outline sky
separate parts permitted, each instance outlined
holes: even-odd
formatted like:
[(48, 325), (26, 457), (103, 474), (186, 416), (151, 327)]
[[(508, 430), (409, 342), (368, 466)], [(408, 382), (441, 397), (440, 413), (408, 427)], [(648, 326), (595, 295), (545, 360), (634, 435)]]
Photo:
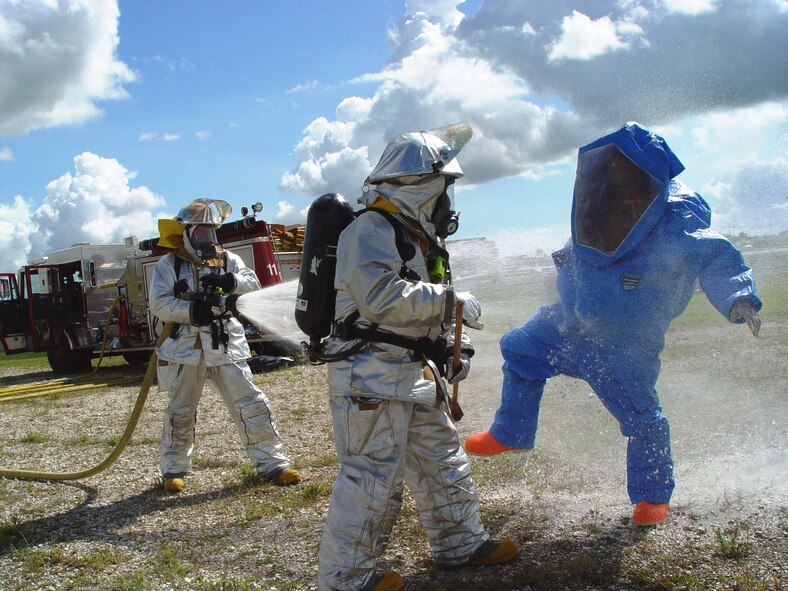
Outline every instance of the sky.
[(238, 215), (242, 206), (263, 202), (262, 218), (271, 223), (304, 223), (311, 200), (326, 192), (339, 192), (353, 204), (388, 141), (402, 133), (467, 121), (475, 135), (458, 157), (466, 176), (457, 184), (456, 207), (461, 212), (458, 238), (488, 237), (505, 256), (557, 249), (567, 240), (577, 148), (634, 120), (664, 136), (686, 167), (680, 178), (702, 194), (713, 207), (712, 227), (725, 234), (774, 234), (788, 229), (788, 2), (784, 0), (369, 0), (263, 2), (248, 0), (143, 2), (131, 0), (0, 0), (0, 271), (11, 271), (28, 260), (79, 242), (118, 243), (131, 234), (141, 239), (157, 236), (156, 218), (174, 216), (183, 204), (198, 197), (225, 199)]

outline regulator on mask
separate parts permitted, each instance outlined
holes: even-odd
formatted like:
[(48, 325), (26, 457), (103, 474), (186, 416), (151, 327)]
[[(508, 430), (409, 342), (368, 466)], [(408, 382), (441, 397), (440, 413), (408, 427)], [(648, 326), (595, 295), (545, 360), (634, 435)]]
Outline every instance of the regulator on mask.
[(444, 239), (454, 234), (458, 230), (459, 222), (459, 214), (452, 209), (453, 205), (453, 184), (456, 178), (445, 176), (446, 184), (444, 190), (438, 198), (432, 215), (431, 220), (436, 229), (436, 235), (440, 238)]
[(217, 258), (222, 252), (216, 232), (215, 228), (211, 225), (205, 224), (187, 226), (184, 232), (184, 248), (197, 260), (206, 261)]

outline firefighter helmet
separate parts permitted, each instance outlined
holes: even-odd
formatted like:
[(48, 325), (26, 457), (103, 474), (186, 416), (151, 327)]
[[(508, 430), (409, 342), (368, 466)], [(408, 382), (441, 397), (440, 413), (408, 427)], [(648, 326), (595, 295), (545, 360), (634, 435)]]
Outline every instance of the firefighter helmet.
[(366, 184), (376, 184), (396, 178), (437, 174), (458, 178), (464, 175), (455, 157), (471, 138), (473, 131), (468, 123), (458, 123), (428, 131), (406, 133), (397, 137), (388, 144), (378, 163), (366, 180)]

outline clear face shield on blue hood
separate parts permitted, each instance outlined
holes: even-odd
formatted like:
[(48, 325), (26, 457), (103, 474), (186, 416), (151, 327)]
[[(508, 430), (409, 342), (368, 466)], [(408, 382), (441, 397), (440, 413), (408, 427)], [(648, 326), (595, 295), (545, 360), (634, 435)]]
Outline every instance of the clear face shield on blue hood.
[(575, 206), (575, 216), (574, 223), (577, 243), (609, 255), (615, 253), (662, 191), (665, 186), (635, 164), (613, 143), (585, 152), (579, 156), (574, 190)]

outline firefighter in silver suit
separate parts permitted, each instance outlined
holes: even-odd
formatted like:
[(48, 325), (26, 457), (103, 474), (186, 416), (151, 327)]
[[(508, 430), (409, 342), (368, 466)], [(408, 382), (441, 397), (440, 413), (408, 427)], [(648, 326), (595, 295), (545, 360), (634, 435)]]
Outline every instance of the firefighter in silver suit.
[(171, 335), (157, 348), (159, 388), (168, 394), (161, 441), (161, 471), (166, 492), (180, 493), (184, 487), (184, 476), (190, 474), (198, 403), (206, 380), (210, 380), (220, 394), (232, 417), (246, 451), (260, 477), (280, 485), (294, 484), (300, 480), (298, 472), (291, 468), (265, 396), (252, 381), (252, 374), (247, 362), (251, 355), (242, 324), (210, 298), (198, 299), (199, 294), (243, 294), (261, 288), (254, 272), (246, 266), (240, 257), (221, 248), (215, 231), (231, 213), (231, 205), (221, 200), (197, 199), (187, 204), (174, 219), (159, 220), (159, 245), (172, 250), (155, 264), (149, 295), (151, 311), (160, 321), (174, 326)]
[[(457, 227), (449, 187), (463, 174), (455, 157), (472, 135), (470, 126), (463, 123), (427, 132), (407, 133), (391, 141), (367, 181), (361, 203), (386, 215), (369, 212), (359, 215), (341, 234), (337, 249), (335, 328), (325, 350), (340, 357), (348, 349), (353, 353), (329, 364), (327, 372), (336, 449), (341, 466), (335, 481), (319, 554), (318, 590), (397, 591), (405, 584), (398, 572), (375, 573), (376, 558), (383, 552), (401, 507), (404, 482), (417, 502), (434, 559), (440, 568), (502, 563), (513, 559), (519, 552), (514, 540), (491, 540), (480, 519), (478, 495), (470, 473), (470, 466), (453, 423), (442, 406), (436, 406), (436, 380), (443, 379), (424, 369), (424, 363), (406, 341), (445, 343), (446, 377), (452, 384), (466, 377), (474, 347), (463, 334), (461, 366), (453, 371), (450, 357), (453, 343), (455, 299), (463, 299), (469, 325), (477, 323), (482, 309), (470, 293), (455, 293), (442, 274), (448, 256), (442, 240)], [(396, 232), (387, 215), (402, 223), (404, 239), (412, 245), (410, 255), (403, 255)], [(365, 334), (366, 342), (359, 350), (357, 334)]]

